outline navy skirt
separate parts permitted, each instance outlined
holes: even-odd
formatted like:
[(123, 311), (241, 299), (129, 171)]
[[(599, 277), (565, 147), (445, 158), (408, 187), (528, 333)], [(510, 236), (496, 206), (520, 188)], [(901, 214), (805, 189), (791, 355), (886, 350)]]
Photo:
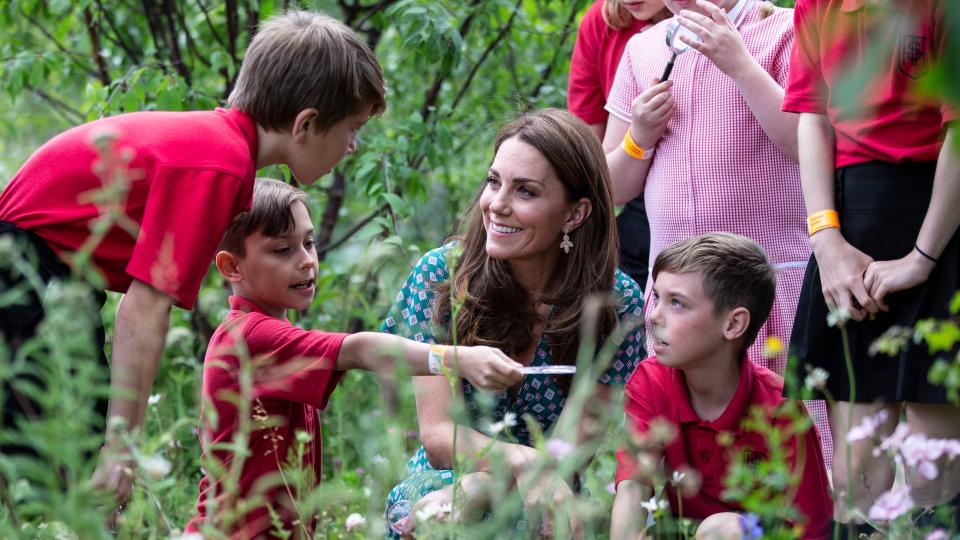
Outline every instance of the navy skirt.
[[(930, 384), (927, 375), (936, 358), (946, 354), (931, 355), (925, 343), (915, 344), (911, 341), (894, 357), (882, 354), (870, 355), (870, 346), (892, 326), (913, 327), (918, 320), (927, 318), (944, 319), (949, 317), (949, 302), (960, 285), (960, 263), (955, 233), (927, 281), (911, 289), (887, 295), (886, 302), (891, 311), (880, 313), (874, 321), (847, 322), (845, 326), (853, 362), (856, 393), (854, 401), (859, 403), (900, 401), (937, 404), (948, 402), (944, 387)], [(931, 199), (936, 162), (914, 162), (902, 163), (870, 162), (841, 168), (836, 171), (836, 201), (843, 237), (853, 246), (877, 260), (900, 259), (912, 250)], [(806, 270), (791, 337), (791, 351), (794, 356), (792, 374), (801, 384), (810, 368), (821, 367), (830, 374), (826, 388), (837, 401), (851, 401), (840, 329), (827, 325), (828, 310), (822, 293), (819, 271), (815, 257), (811, 256)]]

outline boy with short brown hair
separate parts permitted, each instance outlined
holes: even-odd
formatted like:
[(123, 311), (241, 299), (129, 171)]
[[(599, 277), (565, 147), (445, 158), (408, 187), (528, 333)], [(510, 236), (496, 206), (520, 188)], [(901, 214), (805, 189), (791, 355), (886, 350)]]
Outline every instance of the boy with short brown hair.
[[(477, 387), (498, 392), (522, 380), (518, 364), (498, 350), (487, 347), (450, 347), (426, 344), (379, 332), (362, 332), (350, 335), (294, 327), (284, 316), (288, 309), (304, 310), (312, 304), (317, 268), (314, 232), (304, 192), (277, 180), (257, 179), (252, 210), (237, 216), (229, 227), (216, 257), (217, 268), (232, 287), (231, 309), (213, 335), (204, 361), (202, 431), (202, 448), (220, 462), (224, 470), (201, 479), (197, 515), (187, 527), (187, 532), (199, 532), (205, 522), (237, 539), (285, 536), (276, 530), (269, 510), (279, 517), (283, 531), (298, 537), (310, 537), (312, 517), (298, 513), (292, 486), (284, 485), (281, 467), (296, 444), (298, 431), (307, 433), (302, 465), (316, 482), (321, 478), (320, 414), (344, 371), (353, 368), (392, 374), (395, 358), (408, 363), (414, 375), (437, 374), (442, 362), (451, 367), (455, 353), (460, 373)], [(226, 491), (219, 482), (237, 457), (222, 447), (232, 442), (244, 421), (236, 397), (250, 398), (250, 426), (246, 457), (234, 491)], [(243, 358), (248, 358), (253, 381), (249, 395), (242, 395)], [(233, 521), (226, 517), (242, 508), (241, 501), (247, 507)]]
[[(741, 538), (740, 505), (721, 497), (732, 451), (750, 452), (751, 459), (767, 459), (770, 452), (762, 435), (743, 428), (751, 408), (762, 407), (776, 427), (787, 429), (791, 420), (775, 413), (782, 403), (783, 378), (747, 360), (745, 354), (770, 312), (775, 292), (774, 271), (760, 247), (752, 240), (728, 233), (713, 233), (684, 240), (661, 251), (653, 268), (653, 308), (648, 315), (653, 337), (647, 348), (655, 353), (638, 366), (626, 385), (625, 409), (630, 430), (645, 435), (654, 419), (661, 418), (677, 427), (677, 436), (661, 448), (667, 471), (694, 469), (702, 479), (700, 492), (691, 497), (681, 495), (671, 486), (665, 486), (672, 510), (680, 509), (677, 497), (682, 497), (683, 517), (702, 520), (696, 537)], [(797, 524), (803, 528), (803, 539), (827, 539), (832, 506), (817, 432), (812, 426), (803, 436), (790, 437), (786, 443), (791, 469), (800, 478), (793, 501), (802, 517)], [(647, 478), (638, 477), (636, 460), (624, 450), (618, 451), (617, 490), (611, 521), (611, 539), (634, 538), (645, 531), (646, 513), (640, 505), (654, 495)], [(726, 433), (733, 437), (729, 447), (717, 443), (717, 436)]]
[[(299, 183), (311, 184), (331, 170), (346, 154), (356, 150), (355, 130), (385, 108), (385, 90), (380, 66), (370, 49), (345, 25), (320, 13), (294, 11), (267, 20), (251, 43), (226, 109), (188, 112), (137, 112), (97, 120), (61, 133), (34, 153), (0, 194), (0, 235), (33, 248), (40, 258), (36, 263), (44, 282), (69, 277), (76, 252), (91, 250), (87, 276), (95, 289), (126, 293), (117, 311), (111, 367), (111, 399), (106, 416), (120, 418), (131, 431), (142, 425), (147, 399), (163, 350), (171, 305), (191, 309), (223, 233), (235, 215), (250, 208), (256, 170), (272, 164), (286, 164)], [(109, 434), (94, 481), (123, 501), (129, 495), (131, 459), (120, 438)], [(33, 294), (26, 303), (0, 309), (0, 335), (12, 350), (34, 335), (44, 313), (38, 294)], [(109, 225), (102, 240), (90, 230), (100, 221), (103, 205), (90, 196), (106, 186), (123, 198), (112, 202), (124, 215)], [(5, 384), (4, 424), (9, 427), (31, 419), (14, 383)], [(18, 287), (25, 277), (0, 271), (0, 287)], [(99, 320), (98, 310), (84, 315)], [(98, 338), (102, 361), (103, 333)]]

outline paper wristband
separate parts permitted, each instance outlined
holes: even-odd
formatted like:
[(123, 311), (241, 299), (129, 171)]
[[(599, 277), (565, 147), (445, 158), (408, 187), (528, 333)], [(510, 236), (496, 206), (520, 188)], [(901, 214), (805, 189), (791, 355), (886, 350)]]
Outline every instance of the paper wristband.
[(447, 346), (439, 345), (431, 345), (428, 355), (428, 371), (432, 374), (441, 374), (444, 366), (444, 354)]
[(808, 235), (811, 236), (817, 232), (827, 228), (833, 228), (840, 229), (840, 224), (838, 214), (835, 210), (822, 210), (807, 217), (808, 231)]

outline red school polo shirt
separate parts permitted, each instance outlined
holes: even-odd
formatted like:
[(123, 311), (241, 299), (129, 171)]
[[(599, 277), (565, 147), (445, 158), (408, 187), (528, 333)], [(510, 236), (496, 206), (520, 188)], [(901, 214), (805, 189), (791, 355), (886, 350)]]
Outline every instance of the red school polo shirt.
[(945, 124), (957, 118), (957, 112), (947, 105), (919, 96), (915, 90), (930, 76), (932, 66), (948, 48), (947, 20), (939, 0), (901, 0), (889, 3), (891, 12), (884, 11), (867, 0), (797, 0), (794, 14), (796, 35), (791, 57), (790, 76), (782, 107), (784, 111), (826, 114), (836, 133), (836, 167), (876, 160), (892, 162), (937, 160), (942, 142)]
[[(215, 446), (230, 443), (239, 424), (235, 403), (229, 397), (240, 392), (238, 347), (246, 347), (247, 354), (257, 368), (254, 372), (252, 414), (253, 428), (248, 441), (249, 457), (244, 460), (237, 493), (220, 493), (218, 484), (207, 473), (200, 481), (197, 514), (186, 527), (186, 532), (197, 532), (205, 517), (208, 497), (217, 497), (219, 509), (225, 504), (234, 507), (244, 497), (261, 495), (275, 508), (290, 530), (296, 517), (289, 505), (285, 487), (279, 486), (261, 492), (265, 483), (277, 481), (282, 464), (286, 462), (290, 450), (296, 448), (296, 432), (303, 431), (309, 435), (302, 466), (313, 473), (318, 483), (321, 477), (321, 429), (319, 411), (324, 409), (343, 372), (333, 370), (341, 345), (347, 334), (305, 330), (294, 326), (288, 321), (270, 316), (254, 303), (239, 296), (230, 296), (231, 310), (213, 335), (204, 360), (202, 409), (212, 404), (217, 421), (201, 425), (203, 454), (211, 453), (228, 469), (233, 455), (223, 450), (212, 450)], [(272, 528), (266, 506), (259, 506), (251, 511), (230, 530), (231, 538), (253, 538), (268, 533)], [(209, 420), (215, 416), (202, 413), (202, 417)]]
[(568, 110), (588, 124), (595, 124), (605, 122), (608, 114), (604, 107), (615, 78), (620, 60), (627, 43), (632, 36), (652, 25), (653, 21), (630, 18), (630, 25), (626, 28), (617, 30), (609, 27), (604, 20), (602, 12), (604, 0), (597, 0), (588, 9), (581, 21), (571, 60), (568, 87)]
[[(65, 261), (91, 238), (93, 222), (107, 210), (107, 204), (91, 201), (91, 195), (105, 186), (94, 170), (100, 159), (91, 141), (100, 133), (111, 133), (116, 137), (112, 147), (115, 158), (129, 158), (127, 194), (116, 197), (110, 208), (127, 223), (114, 222), (92, 253), (92, 264), (104, 278), (103, 288), (124, 293), (133, 279), (141, 280), (172, 296), (180, 307), (191, 309), (225, 229), (236, 214), (250, 208), (256, 169), (257, 141), (256, 125), (248, 115), (233, 109), (218, 109), (214, 111), (130, 113), (101, 119), (70, 129), (47, 142), (30, 157), (0, 195), (0, 219), (37, 234)], [(120, 166), (106, 163), (110, 186), (119, 186), (113, 174)]]
[[(629, 427), (639, 433), (645, 433), (654, 418), (663, 418), (679, 428), (677, 437), (663, 449), (667, 472), (684, 467), (696, 470), (703, 479), (698, 495), (683, 498), (683, 516), (701, 519), (720, 512), (742, 512), (743, 508), (733, 502), (723, 500), (724, 482), (730, 460), (729, 449), (718, 444), (715, 437), (723, 432), (733, 436), (732, 449), (748, 453), (750, 461), (768, 459), (769, 451), (762, 435), (744, 430), (743, 423), (754, 406), (761, 406), (770, 412), (773, 423), (786, 428), (791, 420), (773, 416), (774, 409), (785, 401), (782, 395), (783, 379), (771, 371), (748, 361), (743, 361), (737, 388), (732, 399), (720, 417), (712, 421), (702, 420), (691, 405), (683, 371), (660, 365), (654, 355), (638, 365), (626, 386), (624, 406)], [(797, 461), (804, 464), (794, 503), (805, 518), (803, 539), (827, 539), (830, 533), (829, 524), (833, 511), (818, 435), (812, 426), (800, 442), (795, 437), (786, 442), (791, 465)], [(617, 454), (616, 482), (635, 477), (636, 463), (622, 448)], [(677, 492), (670, 486), (666, 486), (672, 510), (677, 508)], [(799, 452), (805, 453), (801, 460), (796, 459)]]

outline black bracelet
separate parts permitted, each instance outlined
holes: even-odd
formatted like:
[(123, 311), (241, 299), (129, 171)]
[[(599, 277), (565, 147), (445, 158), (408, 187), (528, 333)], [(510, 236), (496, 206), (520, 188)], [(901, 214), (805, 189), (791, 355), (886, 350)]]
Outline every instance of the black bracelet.
[(915, 248), (917, 252), (923, 256), (925, 258), (936, 264), (938, 263), (938, 259), (931, 256), (919, 248), (917, 244), (915, 244)]

